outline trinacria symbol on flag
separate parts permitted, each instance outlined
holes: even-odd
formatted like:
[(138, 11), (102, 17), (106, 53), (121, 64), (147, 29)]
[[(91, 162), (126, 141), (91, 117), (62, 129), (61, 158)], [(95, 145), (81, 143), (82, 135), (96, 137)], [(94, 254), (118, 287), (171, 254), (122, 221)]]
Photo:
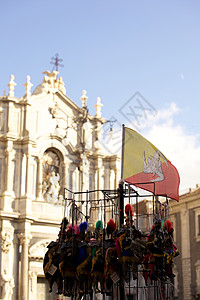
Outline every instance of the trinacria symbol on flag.
[(160, 158), (161, 156), (168, 167), (168, 162), (159, 150), (156, 150), (153, 156), (148, 157), (147, 161), (146, 163), (145, 150), (143, 153), (143, 172), (146, 173), (153, 173), (153, 178), (156, 174), (158, 177), (152, 179), (151, 181), (154, 182), (152, 181), (156, 182), (164, 180), (165, 178), (162, 168), (162, 161), (161, 163)]

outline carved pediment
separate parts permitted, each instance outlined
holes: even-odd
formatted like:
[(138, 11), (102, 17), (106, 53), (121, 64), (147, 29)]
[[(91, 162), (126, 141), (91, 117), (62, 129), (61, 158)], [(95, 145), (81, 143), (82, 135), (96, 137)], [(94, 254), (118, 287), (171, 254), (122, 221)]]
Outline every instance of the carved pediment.
[(47, 248), (46, 248), (50, 242), (49, 240), (44, 240), (40, 241), (31, 246), (29, 250), (29, 257), (34, 258), (39, 258), (43, 259), (46, 252), (47, 252)]

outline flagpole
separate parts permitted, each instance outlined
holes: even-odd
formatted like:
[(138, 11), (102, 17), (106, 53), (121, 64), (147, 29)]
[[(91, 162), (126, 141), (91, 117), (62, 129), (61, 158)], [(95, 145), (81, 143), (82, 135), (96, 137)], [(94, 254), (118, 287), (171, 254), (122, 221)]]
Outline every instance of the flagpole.
[(123, 180), (123, 174), (124, 160), (124, 151), (125, 137), (125, 126), (126, 125), (122, 124), (122, 145), (121, 160), (121, 180)]
[[(125, 126), (126, 125), (122, 124), (122, 144), (121, 161), (121, 178), (119, 184), (119, 206), (120, 210), (119, 217), (120, 228), (123, 227), (124, 223), (124, 198), (123, 177), (123, 173), (124, 155), (124, 151), (125, 133)], [(123, 300), (124, 298), (124, 289), (122, 277), (121, 278), (119, 286), (119, 294), (120, 298), (118, 299)]]

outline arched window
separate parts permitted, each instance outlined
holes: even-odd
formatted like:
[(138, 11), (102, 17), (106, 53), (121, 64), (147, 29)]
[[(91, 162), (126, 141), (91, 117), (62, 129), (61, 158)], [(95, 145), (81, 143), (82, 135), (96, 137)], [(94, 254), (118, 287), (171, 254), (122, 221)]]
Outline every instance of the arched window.
[(46, 150), (43, 156), (43, 175), (42, 188), (43, 196), (46, 201), (50, 203), (55, 203), (59, 200), (60, 190), (60, 159), (56, 152), (51, 149), (47, 149), (49, 150)]

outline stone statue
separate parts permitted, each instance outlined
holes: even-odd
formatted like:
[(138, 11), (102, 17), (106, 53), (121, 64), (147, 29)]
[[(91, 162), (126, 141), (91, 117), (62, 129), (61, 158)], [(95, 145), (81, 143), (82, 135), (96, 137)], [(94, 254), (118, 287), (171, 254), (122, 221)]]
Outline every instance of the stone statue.
[(4, 269), (3, 273), (1, 277), (2, 294), (2, 299), (9, 300), (11, 300), (13, 292), (13, 289), (15, 286), (13, 277), (8, 274), (7, 272), (8, 271)]
[(45, 197), (46, 197), (47, 201), (51, 203), (55, 203), (57, 201), (60, 189), (60, 185), (59, 183), (60, 177), (58, 173), (56, 174), (55, 175), (55, 171), (53, 171), (50, 176), (48, 182), (44, 182), (43, 184)]

